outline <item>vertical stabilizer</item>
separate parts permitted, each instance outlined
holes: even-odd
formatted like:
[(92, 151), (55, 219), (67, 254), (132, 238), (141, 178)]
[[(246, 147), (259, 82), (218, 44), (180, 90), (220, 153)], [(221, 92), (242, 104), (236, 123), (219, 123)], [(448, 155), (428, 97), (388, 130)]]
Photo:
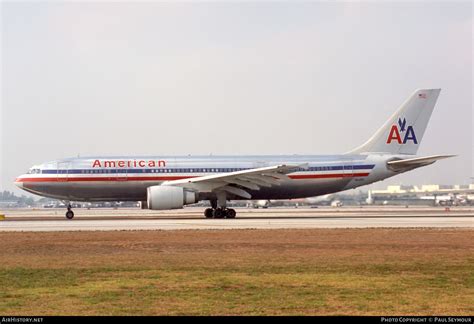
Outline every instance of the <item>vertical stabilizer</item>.
[(416, 154), (441, 89), (419, 89), (414, 92), (376, 133), (364, 144), (350, 152), (355, 154), (374, 153), (405, 154)]

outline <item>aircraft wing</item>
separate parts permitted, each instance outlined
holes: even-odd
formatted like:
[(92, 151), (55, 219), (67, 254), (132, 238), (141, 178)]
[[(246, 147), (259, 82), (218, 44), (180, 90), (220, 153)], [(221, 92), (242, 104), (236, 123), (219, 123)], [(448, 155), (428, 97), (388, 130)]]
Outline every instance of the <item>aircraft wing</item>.
[(245, 190), (258, 190), (262, 187), (270, 187), (280, 185), (281, 181), (290, 179), (286, 174), (296, 171), (301, 168), (307, 168), (307, 164), (301, 165), (282, 165), (258, 168), (240, 171), (198, 177), (187, 179), (168, 181), (162, 183), (163, 186), (179, 186), (201, 192), (213, 192), (224, 191), (247, 199), (251, 199), (251, 195)]
[(435, 156), (422, 157), (406, 159), (396, 160), (391, 161), (387, 162), (388, 167), (395, 171), (412, 168), (415, 168), (423, 166), (429, 165), (439, 160), (451, 157), (453, 157), (456, 155), (433, 155)]

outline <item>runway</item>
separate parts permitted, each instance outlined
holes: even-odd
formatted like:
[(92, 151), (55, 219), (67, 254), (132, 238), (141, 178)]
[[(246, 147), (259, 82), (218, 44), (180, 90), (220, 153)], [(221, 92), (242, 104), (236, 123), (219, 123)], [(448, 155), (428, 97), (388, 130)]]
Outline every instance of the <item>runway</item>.
[(131, 230), (189, 230), (214, 229), (218, 230), (231, 229), (299, 229), (322, 228), (474, 228), (474, 209), (470, 208), (426, 208), (422, 207), (404, 208), (367, 207), (358, 208), (272, 208), (263, 210), (259, 209), (236, 209), (239, 217), (235, 219), (205, 219), (202, 215), (203, 208), (193, 207), (181, 210), (169, 211), (152, 211), (136, 209), (97, 209), (93, 210), (81, 209), (75, 209), (76, 217), (72, 220), (64, 219), (64, 209), (40, 209), (36, 210), (24, 209), (5, 211), (6, 219), (0, 222), (0, 231), (50, 232), (55, 231), (108, 231)]

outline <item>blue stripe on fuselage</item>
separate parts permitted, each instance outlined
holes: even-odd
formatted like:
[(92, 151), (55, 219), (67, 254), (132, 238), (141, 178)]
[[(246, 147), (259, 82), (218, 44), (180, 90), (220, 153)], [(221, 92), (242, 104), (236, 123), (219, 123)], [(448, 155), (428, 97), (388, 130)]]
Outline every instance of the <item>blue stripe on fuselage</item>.
[[(136, 168), (128, 169), (118, 169), (98, 168), (96, 169), (69, 169), (71, 170), (64, 169), (58, 170), (54, 169), (44, 170), (41, 171), (42, 174), (112, 174), (124, 174), (122, 173), (131, 174), (156, 173), (221, 173), (248, 170), (253, 168), (154, 168), (150, 169), (146, 168), (140, 169)], [(327, 171), (333, 171), (352, 170), (360, 170), (373, 169), (376, 165), (344, 165), (342, 166), (323, 166), (295, 169), (295, 172), (304, 172)]]

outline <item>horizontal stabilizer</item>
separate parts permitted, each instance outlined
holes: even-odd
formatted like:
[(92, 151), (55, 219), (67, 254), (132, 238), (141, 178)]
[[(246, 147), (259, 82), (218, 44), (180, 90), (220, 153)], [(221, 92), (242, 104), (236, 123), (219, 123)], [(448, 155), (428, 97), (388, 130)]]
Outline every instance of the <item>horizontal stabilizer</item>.
[(410, 169), (419, 167), (429, 165), (439, 160), (456, 156), (457, 155), (433, 155), (435, 156), (422, 157), (406, 159), (396, 160), (391, 161), (387, 162), (388, 167), (393, 170), (396, 171), (404, 169)]

